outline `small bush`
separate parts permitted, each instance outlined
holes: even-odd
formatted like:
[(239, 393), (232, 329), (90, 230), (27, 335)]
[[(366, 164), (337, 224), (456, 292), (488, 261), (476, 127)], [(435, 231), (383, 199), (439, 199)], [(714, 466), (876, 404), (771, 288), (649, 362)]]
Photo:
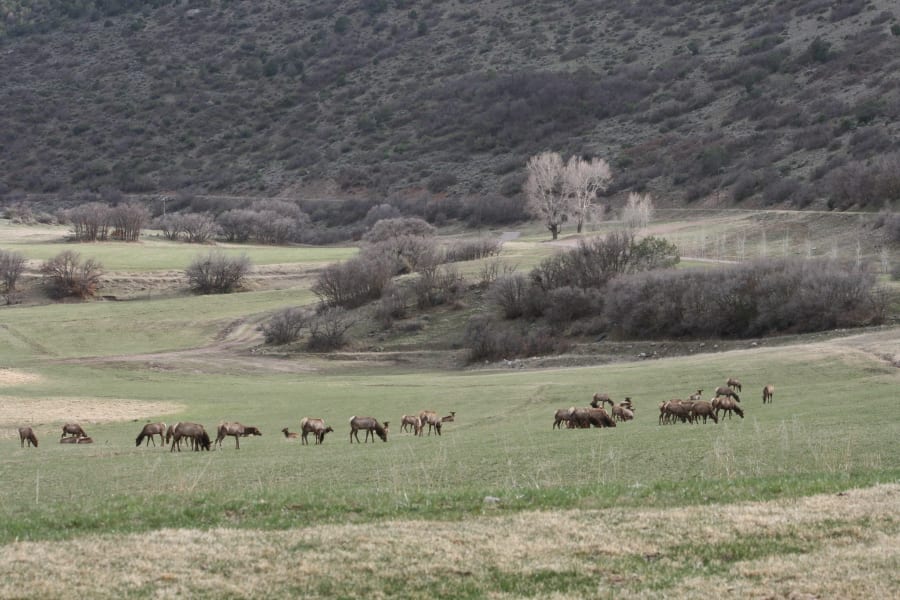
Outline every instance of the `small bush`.
[(488, 292), (488, 300), (499, 308), (505, 319), (514, 319), (525, 315), (527, 311), (527, 299), (532, 287), (527, 277), (518, 272), (498, 277), (491, 286)]
[(446, 262), (458, 262), (482, 259), (498, 255), (502, 249), (502, 243), (498, 238), (493, 238), (481, 237), (483, 238), (460, 240), (455, 242), (446, 249), (445, 256)]
[(187, 268), (185, 272), (190, 288), (194, 291), (201, 294), (220, 293), (230, 293), (241, 286), (252, 265), (250, 259), (245, 255), (230, 257), (220, 250), (214, 250), (203, 256), (197, 256)]
[(87, 259), (82, 261), (79, 253), (68, 250), (60, 253), (43, 264), (40, 269), (49, 295), (53, 298), (75, 297), (85, 299), (92, 297), (96, 294), (102, 274), (102, 265), (94, 259)]
[(368, 242), (375, 243), (389, 240), (393, 238), (404, 236), (433, 237), (437, 230), (431, 225), (422, 219), (414, 218), (397, 218), (383, 219), (375, 223), (370, 231), (366, 233), (363, 239)]
[(309, 322), (309, 336), (306, 346), (308, 350), (316, 352), (326, 352), (338, 349), (346, 345), (347, 341), (345, 335), (347, 330), (354, 324), (346, 310), (335, 307), (329, 307), (312, 318)]
[(463, 334), (463, 345), (469, 350), (468, 357), (469, 362), (482, 361), (492, 361), (512, 358), (556, 354), (563, 352), (571, 346), (567, 341), (554, 335), (553, 329), (545, 328), (527, 330), (515, 324), (501, 323), (486, 315), (477, 315), (469, 320)]
[(570, 324), (575, 320), (589, 316), (598, 312), (599, 302), (599, 297), (585, 290), (567, 286), (552, 290), (547, 294), (546, 307), (544, 311), (544, 315), (548, 322), (555, 326), (565, 326)]
[(395, 320), (402, 319), (407, 316), (407, 307), (406, 300), (403, 293), (399, 288), (392, 286), (383, 293), (375, 308), (373, 316), (381, 325), (385, 329), (389, 329)]
[(380, 297), (392, 276), (392, 266), (386, 261), (380, 258), (369, 256), (360, 256), (324, 268), (317, 278), (311, 289), (325, 306), (335, 307), (354, 308)]
[(301, 331), (309, 319), (309, 315), (303, 310), (296, 308), (285, 308), (274, 314), (262, 327), (262, 332), (264, 336), (266, 344), (281, 345), (291, 343), (299, 339)]
[(416, 297), (417, 305), (420, 309), (447, 304), (457, 301), (463, 294), (466, 282), (455, 267), (443, 266), (423, 270), (418, 279), (414, 282), (413, 287)]

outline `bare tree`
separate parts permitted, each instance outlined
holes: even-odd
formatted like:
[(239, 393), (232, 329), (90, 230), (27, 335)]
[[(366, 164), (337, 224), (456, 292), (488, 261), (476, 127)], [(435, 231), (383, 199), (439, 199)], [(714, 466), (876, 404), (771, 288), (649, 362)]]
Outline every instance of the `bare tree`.
[(72, 296), (84, 299), (95, 295), (102, 275), (102, 265), (94, 259), (88, 259), (82, 262), (79, 253), (68, 250), (60, 253), (43, 264), (41, 269), (49, 294), (55, 298), (60, 298)]
[(650, 194), (642, 194), (631, 192), (628, 197), (626, 204), (623, 210), (623, 221), (626, 227), (633, 229), (641, 229), (647, 227), (653, 215), (653, 202)]
[(568, 203), (562, 189), (562, 183), (564, 167), (560, 154), (553, 152), (544, 152), (530, 158), (526, 165), (528, 176), (525, 187), (527, 199), (527, 209), (530, 214), (542, 220), (555, 241), (563, 224), (568, 219)]
[(79, 241), (101, 241), (107, 239), (111, 213), (109, 205), (98, 202), (88, 202), (65, 211), (65, 216), (72, 226), (74, 238)]
[(347, 342), (345, 336), (346, 331), (355, 323), (347, 311), (338, 307), (330, 307), (320, 313), (309, 321), (309, 338), (307, 342), (307, 349), (314, 351), (330, 351), (344, 346)]
[(611, 177), (610, 165), (605, 160), (595, 157), (589, 161), (577, 156), (572, 156), (567, 163), (563, 172), (563, 192), (569, 201), (569, 209), (571, 216), (575, 219), (578, 233), (582, 232), (584, 223), (599, 192), (606, 188)]
[(24, 271), (26, 259), (21, 253), (4, 250), (0, 249), (0, 284), (5, 292), (9, 293), (15, 292), (18, 279)]
[(187, 241), (191, 243), (205, 243), (209, 241), (218, 233), (219, 229), (213, 217), (207, 214), (189, 213), (180, 216), (180, 230), (185, 232), (187, 236)]
[(126, 204), (120, 204), (110, 210), (110, 220), (113, 227), (112, 238), (130, 242), (139, 240), (141, 231), (150, 218), (149, 211), (142, 205), (134, 203), (128, 203)]
[(271, 319), (262, 326), (261, 329), (267, 344), (279, 345), (294, 342), (299, 338), (302, 328), (306, 325), (310, 318), (308, 312), (298, 308), (290, 307), (281, 310), (274, 314)]

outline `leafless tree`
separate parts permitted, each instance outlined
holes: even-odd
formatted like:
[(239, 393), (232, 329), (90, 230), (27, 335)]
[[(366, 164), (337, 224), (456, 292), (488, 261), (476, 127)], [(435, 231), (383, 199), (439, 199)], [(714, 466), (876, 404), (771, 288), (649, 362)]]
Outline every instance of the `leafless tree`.
[(526, 165), (528, 176), (525, 186), (528, 212), (542, 221), (551, 233), (553, 240), (557, 239), (563, 222), (568, 219), (568, 203), (563, 191), (563, 174), (564, 168), (562, 160), (559, 154), (554, 152), (544, 152), (530, 158)]
[(180, 230), (186, 234), (188, 243), (207, 243), (218, 233), (219, 229), (213, 217), (207, 214), (192, 213), (180, 215)]
[(626, 227), (633, 229), (641, 229), (647, 227), (653, 215), (653, 202), (650, 194), (642, 194), (631, 192), (628, 197), (626, 204), (623, 210), (623, 221)]
[(254, 211), (246, 209), (233, 209), (220, 214), (217, 219), (218, 224), (227, 241), (234, 242), (246, 242), (255, 232), (257, 228), (258, 213)]
[(596, 157), (588, 161), (577, 156), (572, 156), (567, 163), (563, 172), (563, 192), (569, 201), (569, 209), (571, 216), (575, 219), (578, 233), (582, 232), (584, 223), (590, 212), (598, 193), (606, 188), (611, 177), (611, 171), (608, 163), (604, 160)]
[(73, 296), (84, 299), (95, 295), (102, 275), (102, 265), (94, 259), (88, 259), (82, 262), (80, 254), (71, 250), (67, 250), (60, 253), (42, 265), (41, 271), (49, 293), (51, 297), (58, 298)]
[(141, 231), (149, 220), (150, 216), (149, 211), (142, 205), (135, 203), (129, 203), (125, 204), (120, 204), (110, 209), (110, 220), (113, 227), (113, 238), (130, 242), (139, 240)]
[(307, 344), (308, 349), (314, 351), (327, 351), (339, 348), (346, 344), (345, 333), (354, 323), (347, 311), (341, 308), (332, 307), (325, 310), (310, 320), (309, 325), (309, 338)]
[(181, 228), (182, 224), (181, 219), (181, 215), (171, 213), (159, 216), (153, 221), (152, 226), (153, 227), (160, 230), (165, 238), (172, 241), (177, 241), (182, 231)]
[(10, 251), (0, 249), (0, 284), (2, 284), (3, 290), (8, 293), (15, 292), (18, 280), (25, 268), (26, 259), (21, 253)]
[(361, 256), (352, 258), (346, 261), (329, 265), (321, 271), (311, 289), (324, 305), (353, 308), (380, 297), (384, 289), (390, 281), (392, 274), (392, 267), (386, 260), (375, 257), (365, 257)]
[(294, 342), (299, 338), (302, 329), (311, 318), (308, 312), (298, 308), (290, 307), (279, 311), (272, 316), (261, 328), (267, 344), (279, 345)]
[(236, 256), (228, 256), (220, 250), (214, 250), (205, 255), (197, 256), (185, 271), (191, 289), (199, 293), (228, 293), (241, 286), (252, 265), (250, 259), (246, 255)]
[(111, 211), (108, 205), (98, 202), (88, 202), (65, 211), (65, 216), (72, 226), (74, 238), (78, 241), (101, 241), (107, 239), (111, 216)]

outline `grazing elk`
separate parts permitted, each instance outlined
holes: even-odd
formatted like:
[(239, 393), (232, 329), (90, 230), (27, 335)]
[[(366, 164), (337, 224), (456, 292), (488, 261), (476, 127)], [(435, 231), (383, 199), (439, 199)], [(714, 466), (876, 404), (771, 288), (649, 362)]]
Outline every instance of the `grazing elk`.
[(18, 428), (18, 432), (20, 437), (20, 444), (24, 449), (26, 441), (27, 441), (29, 447), (33, 446), (38, 448), (38, 440), (36, 436), (31, 427), (25, 426)]
[(616, 427), (616, 424), (603, 407), (593, 408), (582, 408), (578, 407), (571, 411), (570, 416), (570, 420), (576, 428), (590, 428), (591, 426), (600, 428), (607, 427)]
[(316, 445), (323, 443), (324, 439), (326, 433), (335, 431), (330, 427), (326, 427), (324, 420), (319, 418), (303, 417), (300, 422), (301, 430), (301, 444), (308, 444), (308, 435), (311, 431), (314, 435)]
[(403, 415), (401, 419), (401, 431), (412, 431), (416, 436), (420, 435), (422, 427), (422, 421), (417, 415)]
[(251, 426), (245, 426), (238, 422), (230, 422), (220, 424), (217, 429), (217, 437), (213, 445), (217, 445), (222, 448), (222, 442), (226, 436), (234, 436), (236, 444), (236, 449), (240, 449), (239, 442), (239, 437), (258, 436), (262, 435), (258, 428)]
[(61, 438), (67, 435), (71, 435), (77, 437), (87, 437), (87, 435), (80, 425), (76, 423), (67, 423), (62, 426), (62, 431)]
[(688, 400), (672, 399), (660, 405), (660, 424), (669, 423), (673, 423), (677, 420), (684, 422), (693, 422), (693, 416), (691, 410), (695, 402)]
[(742, 392), (741, 382), (735, 378), (729, 377), (726, 383), (727, 387), (728, 387), (739, 392)]
[(733, 398), (718, 396), (712, 400), (711, 404), (717, 416), (722, 412), (726, 413), (730, 420), (732, 413), (736, 413), (742, 418), (744, 418), (744, 413), (740, 406)]
[(554, 419), (553, 428), (561, 428), (561, 424), (565, 421), (567, 428), (571, 428), (572, 424), (572, 415), (575, 411), (575, 407), (571, 407), (567, 409), (560, 409), (555, 412)]
[(629, 421), (634, 419), (634, 410), (630, 398), (626, 396), (626, 399), (617, 404), (612, 407), (612, 415), (614, 420), (622, 422)]
[(287, 427), (286, 427), (281, 430), (283, 432), (286, 439), (296, 439), (300, 437), (300, 434), (296, 432), (290, 432)]
[(762, 396), (764, 404), (773, 402), (773, 399), (775, 390), (775, 386), (771, 384), (767, 384), (763, 389)]
[(140, 446), (142, 442), (146, 439), (145, 445), (149, 446), (151, 441), (155, 447), (155, 436), (159, 435), (161, 440), (161, 444), (165, 445), (166, 424), (161, 422), (146, 424), (136, 439), (136, 446)]
[(738, 395), (732, 388), (725, 386), (718, 386), (715, 391), (715, 396), (721, 396), (730, 397), (734, 398), (737, 402), (740, 402), (740, 399)]
[(388, 431), (388, 426), (389, 422), (385, 421), (383, 425), (376, 419), (372, 417), (364, 417), (352, 416), (349, 422), (351, 427), (350, 436), (351, 445), (355, 436), (357, 443), (360, 443), (358, 439), (358, 430), (363, 429), (366, 431), (365, 440), (366, 444), (371, 434), (374, 443), (376, 433), (385, 443), (387, 441)]
[(594, 394), (590, 405), (593, 408), (600, 408), (604, 404), (608, 402), (611, 408), (615, 405), (614, 404), (609, 395), (605, 393), (598, 393), (600, 392)]
[(184, 438), (192, 439), (192, 447), (194, 451), (198, 451), (202, 448), (208, 451), (212, 448), (209, 436), (202, 425), (194, 423), (182, 422), (178, 422), (173, 428), (171, 439), (172, 443), (170, 452), (175, 452), (176, 446), (180, 453), (180, 441)]
[(694, 423), (698, 423), (701, 416), (705, 425), (708, 419), (712, 419), (714, 423), (718, 423), (718, 419), (710, 402), (701, 400), (693, 403), (693, 404), (690, 410), (690, 414)]

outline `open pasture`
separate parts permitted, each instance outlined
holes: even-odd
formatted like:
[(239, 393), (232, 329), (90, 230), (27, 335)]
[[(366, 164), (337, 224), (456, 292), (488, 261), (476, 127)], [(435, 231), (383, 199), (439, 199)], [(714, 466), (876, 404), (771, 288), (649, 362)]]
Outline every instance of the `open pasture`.
[[(883, 597), (896, 586), (900, 555), (900, 420), (896, 416), (900, 330), (893, 328), (802, 338), (796, 344), (597, 366), (544, 369), (475, 368), (461, 371), (384, 366), (376, 354), (345, 352), (340, 360), (304, 355), (282, 357), (252, 351), (261, 341), (256, 327), (272, 310), (314, 302), (307, 281), (279, 289), (261, 289), (232, 295), (11, 307), (0, 311), (0, 587), (0, 597), (55, 596), (75, 592), (104, 597), (188, 596), (421, 597), (683, 597), (793, 595)], [(217, 423), (236, 420), (260, 428), (264, 436), (243, 439), (238, 451), (229, 437), (220, 451), (171, 453), (167, 447), (135, 447), (135, 438), (146, 421), (203, 423), (214, 439)], [(658, 425), (658, 403), (703, 388), (705, 399), (731, 375), (742, 379), (744, 417), (706, 425)], [(610, 429), (552, 430), (554, 411), (587, 403), (598, 390), (635, 401), (636, 419)], [(400, 433), (400, 417), (424, 409), (457, 414), (439, 438)], [(388, 443), (350, 444), (348, 419), (366, 414), (391, 423)], [(297, 431), (302, 416), (322, 417), (335, 429), (320, 447), (283, 438), (281, 428)], [(530, 265), (554, 247), (528, 238), (506, 245), (502, 261)], [(63, 421), (80, 420), (93, 445), (58, 444)], [(41, 442), (38, 448), (20, 448), (16, 426), (31, 425)], [(776, 384), (774, 404), (762, 406), (762, 387)], [(146, 268), (127, 264), (141, 253), (139, 248), (121, 258), (125, 270)], [(415, 339), (427, 351), (436, 326)], [(107, 245), (69, 246), (83, 252)], [(47, 568), (66, 577), (48, 579)]]

